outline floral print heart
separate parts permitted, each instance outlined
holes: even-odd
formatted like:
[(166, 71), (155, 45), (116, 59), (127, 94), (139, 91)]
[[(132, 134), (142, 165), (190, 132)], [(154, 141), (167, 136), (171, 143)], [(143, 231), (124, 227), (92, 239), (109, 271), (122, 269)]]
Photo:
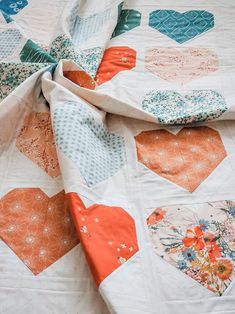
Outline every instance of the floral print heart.
[(75, 193), (67, 193), (71, 209), (75, 224), (89, 264), (97, 286), (108, 276), (115, 270), (132, 257), (138, 250), (138, 246), (134, 220), (123, 208), (111, 206), (107, 206), (102, 204), (95, 204), (87, 208), (84, 205), (79, 196)]
[(116, 47), (111, 47), (107, 49), (106, 50), (103, 57), (102, 61), (96, 75), (95, 79), (97, 84), (100, 85), (112, 79), (115, 75), (121, 71), (129, 70), (133, 69), (136, 65), (136, 51), (133, 49), (128, 47), (120, 46), (114, 46)]
[(123, 167), (126, 162), (126, 156), (124, 138), (114, 133), (110, 133), (103, 123), (104, 122), (94, 118), (92, 111), (87, 105), (72, 101), (68, 101), (56, 107), (53, 113), (53, 121), (56, 143), (59, 149), (77, 165), (88, 186), (93, 186), (113, 176), (119, 169)]
[(53, 133), (51, 123), (50, 112), (32, 112), (25, 118), (23, 126), (17, 138), (16, 145), (20, 152), (30, 159), (30, 160), (36, 164), (50, 176), (54, 178), (60, 176), (60, 170), (58, 161), (57, 156)]
[(218, 92), (211, 90), (195, 90), (183, 96), (179, 93), (175, 91), (170, 90), (162, 91), (152, 90), (145, 95), (142, 101), (142, 109), (152, 114), (157, 117), (160, 123), (165, 124), (183, 124), (195, 122), (206, 121), (212, 120), (217, 118), (221, 116), (227, 109), (226, 103), (224, 99)]
[(116, 37), (117, 36), (125, 33), (135, 28), (140, 25), (141, 19), (141, 13), (136, 10), (130, 9), (125, 9), (121, 11), (118, 22), (114, 31), (112, 35), (112, 37)]
[(145, 60), (145, 66), (149, 71), (163, 79), (173, 83), (183, 84), (187, 83), (192, 80), (205, 76), (217, 70), (219, 65), (218, 57), (215, 52), (205, 48), (187, 48), (183, 49), (165, 48), (152, 48), (147, 50)]
[(182, 187), (190, 192), (194, 191), (214, 170), (223, 160), (227, 155), (225, 148), (218, 132), (212, 128), (206, 127), (192, 127), (188, 128), (184, 128), (175, 135), (165, 130), (144, 131), (135, 137), (138, 162), (140, 162), (157, 174), (166, 179)]
[(219, 295), (223, 293), (231, 283), (235, 276), (235, 201), (222, 201), (200, 204), (172, 206), (159, 208), (156, 208), (147, 220), (148, 228), (151, 242), (154, 248), (155, 253), (190, 277), (198, 282), (206, 288)]
[(0, 237), (15, 253), (35, 275), (41, 272), (59, 259), (75, 246), (78, 244), (78, 238), (69, 211), (64, 191), (61, 192), (49, 198), (44, 192), (37, 188), (19, 188), (8, 192), (0, 201)]
[(181, 44), (209, 30), (214, 27), (214, 18), (213, 14), (207, 11), (203, 10), (193, 10), (182, 13), (172, 10), (157, 10), (150, 13), (149, 20), (149, 26), (155, 29), (177, 42)]

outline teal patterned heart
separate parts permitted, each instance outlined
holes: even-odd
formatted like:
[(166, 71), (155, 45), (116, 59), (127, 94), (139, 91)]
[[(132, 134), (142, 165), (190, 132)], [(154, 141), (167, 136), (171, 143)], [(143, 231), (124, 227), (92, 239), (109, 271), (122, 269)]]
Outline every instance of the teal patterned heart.
[(22, 37), (22, 36), (19, 30), (15, 29), (9, 29), (1, 33), (0, 34), (0, 60), (4, 59), (12, 55), (15, 51), (15, 50), (19, 43)]
[(177, 92), (169, 90), (165, 91), (159, 91), (153, 90), (146, 94), (142, 102), (142, 109), (152, 114), (157, 117), (160, 123), (165, 124), (182, 124), (203, 121), (207, 121), (215, 119), (219, 117), (227, 110), (227, 106), (225, 101), (223, 97), (217, 92), (212, 90), (195, 90), (188, 94), (184, 96)]
[(132, 10), (122, 10), (117, 24), (115, 29), (112, 35), (112, 38), (127, 32), (139, 26), (141, 22), (141, 13), (136, 10), (130, 9)]
[(207, 11), (203, 10), (195, 10), (189, 11), (182, 13), (172, 10), (157, 10), (150, 13), (149, 20), (149, 26), (155, 29), (179, 43), (181, 44), (209, 30), (214, 27), (214, 18), (213, 14)]

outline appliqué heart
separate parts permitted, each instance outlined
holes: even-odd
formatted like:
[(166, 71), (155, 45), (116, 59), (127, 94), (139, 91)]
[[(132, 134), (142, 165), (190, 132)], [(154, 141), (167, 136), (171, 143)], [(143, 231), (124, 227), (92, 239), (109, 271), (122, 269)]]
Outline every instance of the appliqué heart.
[(6, 194), (0, 201), (0, 238), (7, 244), (35, 275), (41, 272), (59, 259), (75, 246), (79, 243), (65, 197), (64, 190), (50, 198), (38, 188), (21, 188), (15, 189)]
[(134, 255), (138, 250), (138, 246), (134, 220), (123, 208), (99, 204), (95, 204), (86, 209), (79, 196), (75, 193), (67, 193), (72, 213), (80, 239), (86, 254), (87, 259), (89, 264), (97, 286), (116, 269), (119, 267)]
[(121, 71), (129, 70), (133, 69), (136, 65), (136, 51), (133, 49), (128, 47), (116, 46), (115, 47), (111, 47), (107, 49), (106, 50), (103, 57), (102, 61), (96, 75), (95, 79), (97, 84), (100, 85), (112, 79), (115, 75)]
[(165, 124), (182, 124), (196, 122), (213, 120), (219, 117), (227, 110), (227, 106), (225, 101), (223, 97), (217, 92), (212, 90), (195, 90), (188, 94), (184, 96), (177, 92), (170, 90), (162, 91), (152, 90), (145, 95), (142, 104), (142, 108), (146, 111), (152, 114), (157, 117), (160, 123)]
[(178, 185), (191, 192), (195, 190), (214, 170), (223, 160), (227, 155), (222, 141), (218, 132), (215, 130), (208, 127), (192, 127), (190, 128), (184, 128), (175, 135), (165, 130), (144, 131), (135, 137), (136, 146), (138, 161), (140, 162), (157, 174), (166, 179)]
[(195, 10), (189, 11), (182, 13), (172, 10), (157, 10), (150, 13), (149, 26), (157, 30), (172, 39), (181, 44), (209, 30), (214, 27), (214, 18), (213, 14), (207, 11), (203, 10)]
[(184, 84), (190, 81), (207, 75), (217, 70), (219, 65), (218, 57), (215, 52), (205, 48), (187, 48), (183, 49), (181, 48), (177, 49), (171, 48), (152, 48), (147, 50), (146, 54), (145, 63), (146, 68), (151, 72), (156, 75), (163, 79), (173, 83)]
[(120, 136), (109, 132), (102, 121), (95, 120), (91, 109), (86, 105), (70, 101), (56, 107), (53, 113), (53, 121), (56, 143), (59, 149), (77, 165), (88, 186), (92, 186), (113, 176), (126, 162), (126, 157), (124, 139)]
[(200, 204), (172, 206), (155, 209), (147, 220), (150, 237), (155, 253), (190, 277), (198, 282), (206, 288), (221, 296), (234, 279), (235, 271), (235, 201), (223, 201), (218, 202)]
[(141, 21), (141, 13), (136, 10), (131, 9), (129, 10), (126, 9), (122, 10), (116, 27), (112, 35), (112, 37), (115, 37), (122, 34), (127, 32), (139, 26)]
[(36, 164), (48, 174), (52, 177), (56, 177), (60, 175), (60, 171), (57, 156), (53, 133), (51, 124), (50, 113), (46, 112), (31, 112), (25, 119), (24, 124), (17, 138), (16, 145), (20, 152), (23, 154)]

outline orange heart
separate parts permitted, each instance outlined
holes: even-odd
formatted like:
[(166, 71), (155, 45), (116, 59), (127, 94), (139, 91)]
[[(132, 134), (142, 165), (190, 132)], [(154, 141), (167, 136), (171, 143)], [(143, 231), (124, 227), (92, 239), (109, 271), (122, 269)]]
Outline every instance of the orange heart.
[(76, 193), (67, 193), (74, 220), (80, 239), (85, 251), (87, 259), (89, 264), (97, 286), (116, 269), (133, 256), (138, 251), (138, 247), (134, 219), (123, 209), (119, 207), (112, 207), (100, 204), (95, 204), (87, 208), (84, 205), (79, 197)]
[(0, 201), (0, 215), (1, 219), (0, 230), (0, 236), (3, 240), (29, 268), (35, 275), (39, 273), (54, 263), (75, 246), (79, 243), (75, 228), (70, 215), (65, 197), (64, 190), (50, 198), (44, 192), (37, 188), (21, 188), (15, 189), (6, 194)]
[(51, 124), (50, 113), (48, 112), (32, 112), (24, 119), (24, 124), (17, 138), (16, 145), (20, 152), (30, 159), (31, 161), (35, 163), (43, 170), (49, 175), (54, 178), (60, 175), (59, 163), (58, 162), (55, 143)]
[(128, 47), (122, 46), (115, 46), (117, 47), (112, 47), (108, 48), (105, 52), (99, 68), (96, 75), (95, 80), (98, 85), (100, 85), (112, 79), (115, 75), (121, 71), (128, 70), (130, 70), (136, 66), (136, 52), (135, 50)]
[(218, 132), (215, 130), (208, 127), (193, 127), (189, 128), (184, 128), (176, 135), (164, 130), (145, 131), (136, 136), (135, 137), (138, 160), (154, 172), (168, 180), (192, 192), (205, 180), (222, 161), (227, 155), (222, 141)]

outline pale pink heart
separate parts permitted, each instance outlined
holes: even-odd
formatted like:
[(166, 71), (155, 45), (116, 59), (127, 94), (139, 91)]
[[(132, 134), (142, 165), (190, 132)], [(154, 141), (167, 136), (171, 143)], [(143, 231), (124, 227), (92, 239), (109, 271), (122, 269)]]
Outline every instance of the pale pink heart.
[(167, 81), (174, 83), (180, 84), (184, 84), (191, 81), (207, 75), (218, 70), (219, 64), (218, 57), (216, 53), (209, 49), (205, 48), (152, 48), (147, 50), (145, 60), (145, 65), (148, 70), (157, 76)]

